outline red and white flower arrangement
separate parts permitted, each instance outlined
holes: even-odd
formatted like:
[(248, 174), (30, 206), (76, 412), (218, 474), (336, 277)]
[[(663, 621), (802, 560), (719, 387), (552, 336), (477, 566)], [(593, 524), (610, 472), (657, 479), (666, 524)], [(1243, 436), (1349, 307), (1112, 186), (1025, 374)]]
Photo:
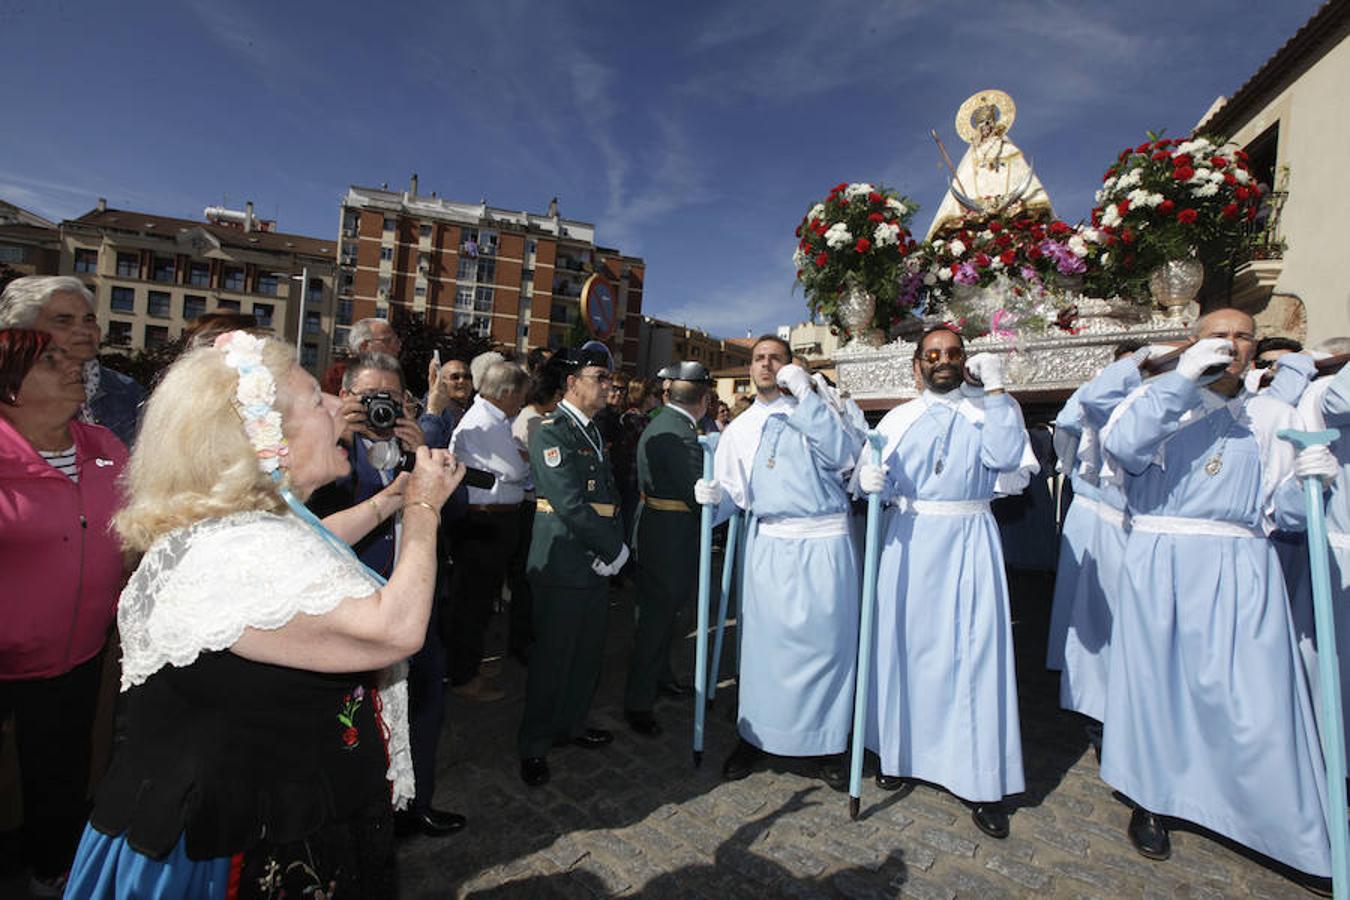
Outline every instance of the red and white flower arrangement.
[(838, 183), (824, 199), (812, 205), (795, 231), (799, 241), (793, 257), (797, 281), (805, 292), (812, 315), (826, 319), (847, 338), (851, 336), (839, 318), (839, 304), (848, 288), (858, 288), (873, 294), (877, 304), (872, 325), (884, 331), (910, 314), (917, 297), (917, 276), (906, 267), (906, 258), (917, 248), (907, 226), (918, 205), (884, 186), (861, 183)]

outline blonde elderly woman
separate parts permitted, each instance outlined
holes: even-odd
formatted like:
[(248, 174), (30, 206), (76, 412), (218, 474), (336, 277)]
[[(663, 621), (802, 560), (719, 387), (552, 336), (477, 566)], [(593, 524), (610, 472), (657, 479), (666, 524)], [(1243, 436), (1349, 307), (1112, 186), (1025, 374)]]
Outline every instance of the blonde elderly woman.
[(330, 522), (342, 536), (327, 531), (300, 503), (311, 491), (347, 473), (335, 398), (325, 397), (285, 343), (235, 331), (183, 356), (169, 369), (144, 410), (144, 440), (132, 455), (125, 482), (128, 502), (113, 524), (126, 550), (145, 554), (119, 600), (118, 621), (124, 649), (125, 737), (100, 788), (66, 888), (68, 897), (225, 897), (232, 884), (244, 896), (391, 896), (395, 892), (392, 806), (405, 805), (413, 790), (408, 744), (403, 660), (418, 649), (426, 632), (436, 568), (435, 546), (440, 507), (463, 476), (463, 467), (444, 451), (418, 450), (416, 466), (402, 490), (402, 554), (387, 583), (359, 563), (347, 544), (395, 510), (370, 500)]

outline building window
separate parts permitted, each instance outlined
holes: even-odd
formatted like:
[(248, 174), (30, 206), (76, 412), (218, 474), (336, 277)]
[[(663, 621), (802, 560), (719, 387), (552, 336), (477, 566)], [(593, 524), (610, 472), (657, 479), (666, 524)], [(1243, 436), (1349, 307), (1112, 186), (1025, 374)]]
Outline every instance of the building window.
[(334, 353), (339, 353), (346, 350), (347, 346), (350, 329), (345, 327), (335, 327), (332, 345)]
[(393, 257), (393, 246), (382, 246), (380, 249), (380, 253), (379, 257), (381, 261), (392, 261)]
[(456, 291), (455, 306), (457, 309), (470, 310), (473, 308), (473, 296), (474, 292), (473, 288), (461, 287)]
[(493, 231), (484, 231), (480, 233), (478, 241), (478, 251), (480, 255), (495, 256), (498, 249), (498, 242), (499, 238), (497, 233)]
[(278, 289), (278, 278), (273, 274), (258, 274), (256, 281), (256, 293), (272, 296), (276, 296)]
[(421, 224), (419, 231), (420, 236), (424, 238), (432, 236), (433, 230), (433, 226), (426, 224)]
[(414, 295), (417, 297), (425, 297), (427, 294), (427, 286), (424, 284), (417, 284), (414, 289)]
[(490, 284), (495, 281), (495, 259), (483, 259), (479, 262), (477, 274), (477, 280), (481, 283)]
[(109, 344), (116, 346), (129, 346), (132, 341), (132, 323), (118, 320), (109, 320), (107, 338)]
[(15, 246), (0, 246), (0, 262), (9, 263), (22, 263), (25, 258), (25, 251), (23, 247)]
[(118, 277), (131, 278), (139, 278), (139, 259), (137, 254), (133, 253), (126, 253), (118, 252), (117, 259), (116, 273)]
[(237, 313), (241, 313), (241, 306), (240, 301), (236, 300), (220, 299), (217, 303), (217, 311), (224, 312)]
[(97, 273), (98, 254), (98, 250), (82, 249), (76, 249), (74, 252), (74, 270), (78, 273)]
[(383, 275), (378, 277), (377, 282), (377, 289), (379, 293), (386, 296), (389, 294), (391, 286), (391, 276)]
[(314, 311), (307, 311), (305, 315), (304, 330), (304, 334), (320, 334), (322, 330), (321, 313)]
[(135, 313), (134, 288), (115, 286), (111, 288), (110, 307), (112, 311), (118, 312)]
[(349, 298), (342, 298), (338, 300), (336, 307), (336, 322), (340, 325), (350, 325), (352, 322), (352, 300)]
[(189, 321), (193, 320), (205, 314), (206, 308), (206, 297), (197, 295), (185, 295), (183, 302), (183, 318)]
[(267, 328), (272, 328), (272, 319), (274, 311), (274, 304), (254, 303), (252, 309), (260, 327)]
[(222, 284), (222, 288), (226, 290), (241, 292), (244, 290), (245, 275), (244, 269), (235, 267), (228, 267), (224, 269)]
[(479, 287), (475, 289), (474, 298), (474, 310), (481, 312), (491, 312), (493, 308), (493, 300), (494, 292), (491, 287)]
[(198, 287), (210, 287), (210, 265), (207, 263), (197, 263), (195, 262), (190, 264), (189, 277), (189, 284)]
[(533, 239), (528, 239), (526, 243), (526, 253), (532, 255), (537, 252), (537, 241)]
[(391, 232), (396, 230), (397, 220), (395, 217), (384, 217), (383, 222), (383, 230), (387, 232)]
[(354, 287), (354, 273), (349, 271), (343, 270), (340, 274), (340, 288), (343, 293), (348, 293), (352, 291)]
[(306, 295), (306, 301), (312, 303), (321, 302), (323, 298), (324, 286), (324, 281), (320, 278), (310, 278)]
[(169, 331), (168, 326), (158, 325), (146, 325), (144, 333), (144, 346), (146, 350), (166, 345), (169, 340)]
[(470, 282), (476, 280), (478, 262), (476, 259), (466, 256), (461, 256), (459, 260), (456, 277), (456, 280), (462, 282)]
[(155, 257), (154, 261), (153, 278), (157, 282), (173, 284), (175, 280), (175, 260), (171, 257)]
[(306, 342), (302, 345), (301, 352), (301, 362), (302, 366), (311, 368), (316, 366), (318, 361), (318, 348), (316, 344)]
[(171, 301), (169, 292), (151, 290), (148, 293), (147, 314), (151, 316), (165, 318), (170, 316), (170, 307)]
[(458, 329), (466, 327), (474, 334), (483, 337), (490, 337), (491, 329), (491, 317), (460, 312), (456, 312), (454, 316), (454, 328)]

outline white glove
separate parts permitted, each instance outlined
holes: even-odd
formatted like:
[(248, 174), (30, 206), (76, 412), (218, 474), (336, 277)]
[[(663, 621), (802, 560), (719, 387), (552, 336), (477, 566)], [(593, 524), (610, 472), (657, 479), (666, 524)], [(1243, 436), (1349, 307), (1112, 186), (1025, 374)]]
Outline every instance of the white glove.
[(986, 392), (1003, 389), (1002, 359), (998, 354), (980, 353), (970, 358), (966, 364), (966, 368), (982, 385)]
[(1177, 372), (1191, 381), (1198, 381), (1209, 367), (1220, 365), (1225, 367), (1233, 361), (1233, 344), (1225, 338), (1206, 338), (1196, 342), (1184, 352), (1177, 364)]
[(1274, 368), (1277, 373), (1282, 369), (1292, 370), (1310, 380), (1316, 375), (1316, 360), (1311, 356), (1304, 353), (1295, 352), (1286, 354), (1278, 358), (1274, 363)]
[(880, 465), (865, 463), (858, 468), (858, 485), (865, 493), (872, 494), (880, 493), (884, 488), (889, 467), (884, 464)]
[(1310, 446), (1300, 451), (1295, 458), (1294, 473), (1298, 478), (1316, 477), (1321, 478), (1325, 484), (1329, 484), (1335, 480), (1340, 472), (1340, 465), (1334, 455), (1326, 445)]
[(787, 390), (795, 397), (801, 398), (811, 391), (812, 387), (811, 378), (805, 370), (796, 364), (788, 364), (779, 369), (776, 376), (778, 386)]
[(811, 380), (818, 395), (837, 413), (843, 414), (844, 410), (844, 405), (838, 390), (830, 385), (822, 374), (818, 372), (811, 375)]
[(1132, 358), (1136, 366), (1142, 366), (1149, 360), (1158, 358), (1172, 352), (1178, 348), (1162, 344), (1149, 344), (1133, 352)]
[(710, 505), (715, 506), (721, 503), (724, 493), (720, 483), (715, 480), (698, 479), (695, 483), (693, 491), (696, 502), (702, 505)]
[(592, 560), (592, 568), (595, 573), (603, 577), (608, 577), (616, 575), (622, 570), (629, 557), (629, 551), (626, 545), (621, 545), (621, 550), (614, 560), (608, 564), (604, 563), (597, 557)]
[(611, 575), (608, 565), (603, 562), (599, 557), (593, 557), (591, 563), (591, 567), (594, 573), (602, 577), (607, 577)]

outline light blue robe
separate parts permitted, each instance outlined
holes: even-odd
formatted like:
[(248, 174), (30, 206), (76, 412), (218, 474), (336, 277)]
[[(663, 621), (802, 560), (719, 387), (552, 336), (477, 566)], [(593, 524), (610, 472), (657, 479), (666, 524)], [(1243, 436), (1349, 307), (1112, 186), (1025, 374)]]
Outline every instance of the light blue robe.
[[(784, 398), (773, 404), (758, 402), (730, 424), (717, 445), (715, 471), (730, 500), (753, 515), (744, 556), (738, 732), (747, 742), (776, 755), (800, 756), (842, 753), (848, 746), (856, 665), (860, 579), (858, 555), (846, 521), (850, 505), (840, 473), (855, 464), (863, 436), (812, 393), (795, 403)], [(771, 537), (763, 533), (766, 520), (830, 515), (844, 516), (843, 533), (827, 537)]]
[[(1341, 435), (1330, 447), (1341, 467), (1338, 477), (1324, 493), (1326, 527), (1329, 539), (1329, 563), (1343, 704), (1350, 696), (1350, 366), (1334, 377), (1313, 383), (1299, 407), (1303, 427), (1310, 430), (1339, 429)], [(1319, 683), (1317, 648), (1309, 561), (1304, 555), (1295, 566), (1292, 560), (1285, 562), (1294, 625), (1320, 728), (1322, 720), (1322, 696)], [(1280, 528), (1301, 533), (1306, 529), (1306, 512), (1303, 487), (1297, 479), (1289, 479), (1276, 493), (1276, 523)], [(1350, 718), (1343, 717), (1347, 746), (1350, 746)], [(1302, 545), (1302, 553), (1307, 554), (1306, 539)]]
[[(1288, 604), (1275, 552), (1267, 539), (1145, 530), (1142, 515), (1175, 516), (1261, 529), (1268, 526), (1268, 500), (1293, 459), (1272, 432), (1295, 422), (1294, 410), (1279, 401), (1245, 395), (1228, 404), (1177, 373), (1155, 377), (1120, 405), (1103, 434), (1103, 449), (1116, 476), (1123, 479), (1132, 520), (1114, 622), (1101, 777), (1148, 811), (1192, 821), (1297, 869), (1323, 877), (1331, 873), (1324, 804), (1324, 771), (1307, 684), (1297, 657)], [(1211, 476), (1204, 465), (1219, 452), (1223, 468)]]
[[(903, 512), (888, 504), (877, 582), (878, 595), (866, 743), (880, 757), (882, 773), (930, 781), (971, 802), (989, 802), (1025, 790), (1008, 596), (999, 533), (991, 512), (951, 515)], [(1018, 406), (1007, 395), (980, 399), (983, 419), (978, 425), (953, 407), (958, 391), (944, 397), (928, 394), (910, 403), (929, 405), (917, 419), (902, 406), (890, 412), (878, 428), (888, 438), (885, 462), (889, 467), (883, 499), (958, 500), (989, 501), (1000, 473), (1018, 470), (1028, 441)], [(934, 472), (938, 458), (943, 458), (942, 473)], [(898, 443), (892, 436), (903, 427)]]
[(1060, 706), (1104, 722), (1108, 681), (1113, 609), (1124, 554), (1126, 531), (1116, 520), (1124, 517), (1125, 497), (1118, 484), (1099, 484), (1100, 456), (1099, 434), (1113, 409), (1142, 382), (1133, 359), (1122, 359), (1104, 369), (1097, 377), (1080, 388), (1060, 415), (1062, 419), (1075, 414), (1080, 433), (1074, 478), (1075, 500), (1065, 518), (1061, 562), (1055, 585), (1055, 609), (1063, 608), (1063, 630), (1059, 642), (1061, 665)]

